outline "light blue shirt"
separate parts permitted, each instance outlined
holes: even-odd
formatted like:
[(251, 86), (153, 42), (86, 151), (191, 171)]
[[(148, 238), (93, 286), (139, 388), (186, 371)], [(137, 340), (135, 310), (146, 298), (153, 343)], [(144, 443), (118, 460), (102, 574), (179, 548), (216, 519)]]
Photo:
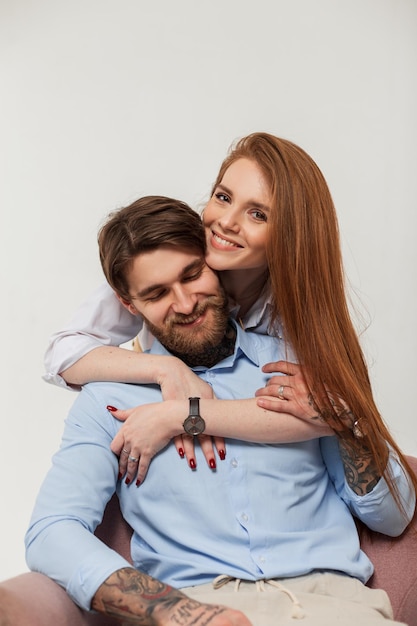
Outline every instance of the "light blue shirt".
[[(77, 603), (88, 610), (95, 591), (115, 571), (130, 564), (100, 541), (92, 534), (100, 522), (106, 504), (116, 488), (124, 517), (134, 529), (130, 550), (135, 567), (175, 587), (203, 584), (222, 573), (249, 580), (303, 575), (314, 570), (335, 570), (366, 581), (372, 573), (372, 564), (360, 549), (358, 535), (350, 510), (377, 531), (398, 535), (407, 523), (400, 514), (384, 480), (380, 480), (373, 492), (363, 497), (356, 496), (346, 484), (336, 438), (331, 437), (295, 444), (265, 445), (226, 440), (226, 461), (218, 461), (216, 471), (209, 469), (198, 446), (196, 450), (197, 470), (192, 472), (171, 443), (153, 459), (145, 481), (139, 488), (117, 480), (118, 460), (109, 447), (121, 424), (106, 411), (107, 404), (122, 408), (159, 401), (162, 397), (158, 386), (112, 383), (92, 383), (85, 386), (75, 402), (67, 419), (61, 447), (41, 488), (26, 537), (27, 561), (31, 569), (45, 573), (63, 586)], [(282, 358), (280, 342), (268, 336), (243, 332), (238, 327), (235, 353), (210, 369), (196, 368), (197, 373), (212, 386), (218, 399), (248, 398), (267, 381), (259, 365)], [(389, 463), (410, 517), (414, 509), (414, 494), (399, 464), (391, 457)], [(155, 341), (152, 353), (166, 354), (165, 349)]]

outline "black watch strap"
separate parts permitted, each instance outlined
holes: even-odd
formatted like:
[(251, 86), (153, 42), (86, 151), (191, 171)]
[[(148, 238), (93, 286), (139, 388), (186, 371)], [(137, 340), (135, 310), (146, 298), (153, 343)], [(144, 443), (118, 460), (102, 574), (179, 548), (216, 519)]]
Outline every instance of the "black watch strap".
[(194, 436), (199, 435), (203, 433), (205, 429), (205, 420), (201, 417), (199, 403), (200, 397), (189, 397), (189, 415), (185, 420), (183, 424), (184, 431), (188, 434)]

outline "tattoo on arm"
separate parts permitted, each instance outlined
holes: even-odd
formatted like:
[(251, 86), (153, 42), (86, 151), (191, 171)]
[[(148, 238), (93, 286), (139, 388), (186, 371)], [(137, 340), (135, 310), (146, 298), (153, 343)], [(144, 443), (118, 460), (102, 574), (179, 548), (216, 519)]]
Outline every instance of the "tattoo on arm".
[(180, 591), (130, 567), (126, 567), (115, 572), (99, 587), (92, 601), (92, 608), (95, 610), (118, 619), (125, 626), (131, 625), (150, 626), (164, 623), (180, 626), (187, 626), (191, 624), (198, 626), (207, 626), (220, 614), (225, 611), (225, 607), (214, 605), (203, 604), (188, 597)]
[(342, 438), (339, 441), (339, 447), (343, 464), (346, 479), (350, 487), (357, 495), (362, 496), (372, 491), (379, 481), (381, 476), (377, 468), (372, 454), (363, 440)]
[(156, 607), (167, 606), (171, 607), (184, 598), (184, 594), (157, 580), (132, 568), (124, 568), (115, 572), (100, 586), (93, 599), (92, 608), (98, 611), (123, 620), (128, 624), (130, 619), (135, 624), (152, 624), (152, 615)]
[(346, 479), (351, 489), (358, 495), (362, 496), (372, 491), (379, 481), (381, 477), (372, 452), (366, 443), (366, 438), (356, 437), (353, 431), (355, 423), (361, 422), (341, 400), (337, 402), (329, 396), (330, 406), (320, 410), (312, 394), (309, 394), (309, 403), (317, 414), (311, 419), (325, 421), (335, 432), (339, 437), (339, 446)]

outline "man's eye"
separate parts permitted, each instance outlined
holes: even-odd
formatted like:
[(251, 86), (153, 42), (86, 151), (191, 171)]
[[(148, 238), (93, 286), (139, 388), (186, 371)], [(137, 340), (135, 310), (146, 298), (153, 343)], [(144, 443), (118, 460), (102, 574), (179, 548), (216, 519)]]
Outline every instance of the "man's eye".
[(161, 299), (165, 294), (165, 291), (159, 291), (157, 292), (156, 292), (146, 298), (146, 301), (151, 302), (157, 301)]
[(184, 282), (191, 282), (198, 279), (202, 274), (203, 268), (201, 268), (201, 269), (186, 276), (184, 276), (183, 281)]

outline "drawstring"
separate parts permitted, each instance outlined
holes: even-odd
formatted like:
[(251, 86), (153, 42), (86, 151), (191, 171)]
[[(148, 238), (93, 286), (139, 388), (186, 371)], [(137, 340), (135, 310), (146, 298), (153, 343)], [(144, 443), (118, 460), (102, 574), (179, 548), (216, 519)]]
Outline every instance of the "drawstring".
[[(301, 619), (305, 617), (305, 614), (299, 601), (294, 593), (276, 580), (272, 579), (255, 580), (256, 590), (258, 592), (265, 592), (266, 590), (265, 584), (268, 584), (276, 588), (287, 595), (290, 599), (292, 603), (292, 610), (291, 617), (295, 619)], [(232, 577), (225, 574), (221, 574), (215, 578), (212, 583), (214, 589), (218, 589), (232, 581), (234, 581), (234, 591), (238, 592), (241, 583), (241, 579)]]

